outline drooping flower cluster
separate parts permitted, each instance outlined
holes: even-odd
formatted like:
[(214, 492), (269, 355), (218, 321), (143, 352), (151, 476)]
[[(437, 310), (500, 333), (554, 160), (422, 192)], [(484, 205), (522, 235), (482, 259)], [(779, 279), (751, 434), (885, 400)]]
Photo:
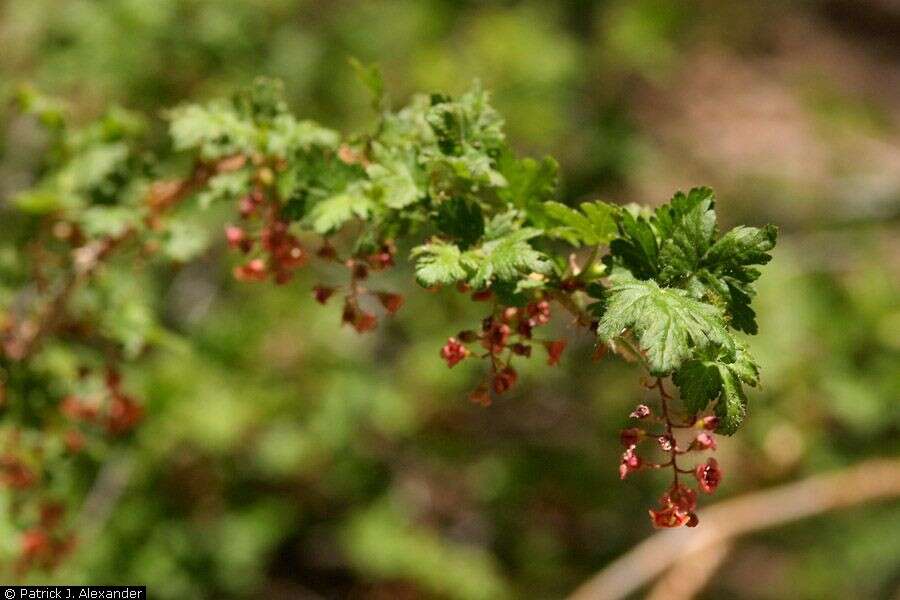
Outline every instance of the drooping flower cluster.
[[(377, 251), (360, 258), (351, 258), (341, 261), (335, 248), (326, 242), (317, 253), (318, 257), (326, 261), (343, 264), (349, 273), (349, 282), (346, 288), (341, 317), (342, 323), (352, 326), (359, 334), (376, 329), (378, 319), (376, 315), (362, 306), (361, 299), (368, 297), (381, 306), (387, 315), (393, 315), (402, 307), (404, 300), (402, 295), (382, 290), (372, 290), (366, 287), (364, 282), (369, 278), (370, 273), (386, 270), (394, 265), (395, 246), (391, 243), (384, 243)], [(340, 288), (320, 284), (313, 287), (313, 298), (324, 306)]]
[[(257, 187), (238, 201), (240, 217), (246, 222), (244, 227), (233, 225), (227, 226), (225, 233), (229, 246), (248, 255), (258, 254), (245, 263), (234, 268), (234, 277), (241, 281), (262, 281), (271, 275), (277, 284), (284, 284), (291, 280), (295, 270), (305, 265), (309, 259), (307, 253), (296, 236), (289, 231), (290, 222), (282, 216), (280, 203), (268, 199), (261, 187)], [(259, 219), (262, 223), (256, 236), (249, 232), (249, 225), (255, 219)]]
[[(695, 513), (697, 493), (679, 481), (679, 475), (693, 476), (697, 482), (698, 489), (708, 494), (713, 494), (723, 477), (716, 460), (711, 458), (691, 469), (682, 467), (678, 461), (688, 454), (716, 449), (716, 441), (712, 432), (718, 427), (718, 420), (714, 415), (695, 419), (689, 423), (676, 422), (671, 415), (671, 397), (666, 390), (660, 378), (650, 387), (660, 390), (661, 414), (656, 414), (645, 404), (638, 405), (631, 414), (630, 418), (660, 427), (662, 431), (657, 434), (650, 434), (646, 427), (630, 427), (622, 430), (620, 440), (624, 449), (619, 468), (620, 478), (624, 480), (630, 473), (643, 469), (654, 469), (671, 468), (673, 475), (672, 484), (659, 500), (659, 508), (648, 511), (652, 524), (659, 528), (669, 528), (685, 526), (694, 527), (699, 521)], [(655, 440), (657, 448), (668, 458), (661, 462), (646, 461), (638, 455), (638, 447), (644, 440)], [(675, 434), (676, 430), (696, 432), (689, 444), (681, 448)]]
[[(474, 354), (465, 344), (477, 343), (486, 351), (476, 356), (489, 359), (491, 364), (490, 379), (481, 383), (469, 396), (473, 402), (484, 405), (490, 404), (491, 394), (502, 395), (512, 388), (518, 380), (518, 373), (511, 364), (515, 356), (530, 358), (534, 344), (539, 343), (546, 349), (548, 365), (557, 365), (566, 346), (566, 340), (539, 340), (534, 338), (533, 330), (550, 322), (551, 310), (549, 301), (541, 299), (529, 303), (523, 307), (512, 307), (498, 308), (495, 313), (483, 320), (480, 331), (465, 330), (450, 338), (440, 351), (440, 355), (450, 368)], [(472, 297), (473, 301), (485, 301), (491, 299), (492, 295), (489, 290), (473, 292)], [(461, 291), (469, 291), (464, 286)]]
[[(120, 373), (111, 368), (105, 373), (103, 393), (92, 394), (84, 396), (70, 395), (64, 398), (60, 405), (60, 411), (74, 424), (82, 423), (98, 427), (109, 435), (120, 436), (130, 432), (143, 419), (143, 409), (136, 399), (122, 390)], [(83, 445), (83, 437), (76, 428), (67, 432), (66, 444), (70, 451), (79, 451)]]
[(16, 573), (23, 574), (33, 569), (49, 570), (55, 568), (74, 548), (76, 544), (75, 535), (64, 527), (65, 506), (55, 502), (44, 502), (40, 505), (38, 522), (23, 532), (21, 538), (19, 556), (15, 567)]

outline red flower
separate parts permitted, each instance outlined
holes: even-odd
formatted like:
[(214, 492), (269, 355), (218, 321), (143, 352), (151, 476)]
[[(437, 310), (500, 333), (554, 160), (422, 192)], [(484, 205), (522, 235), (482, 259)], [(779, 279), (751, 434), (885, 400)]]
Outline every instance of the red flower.
[(639, 428), (629, 428), (621, 430), (620, 434), (620, 443), (626, 448), (631, 448), (635, 446), (645, 437), (646, 433), (645, 431)]
[(534, 302), (527, 305), (526, 312), (529, 317), (529, 325), (532, 327), (543, 325), (549, 322), (551, 313), (549, 301), (543, 300), (538, 302)]
[(511, 331), (510, 327), (506, 324), (491, 320), (490, 324), (485, 336), (482, 341), (482, 345), (493, 354), (498, 354), (504, 349), (508, 341)]
[(360, 280), (368, 278), (368, 267), (364, 264), (360, 262), (348, 261), (348, 267), (350, 267), (353, 279)]
[(477, 404), (484, 406), (489, 406), (491, 403), (491, 397), (487, 387), (483, 382), (474, 390), (468, 396), (469, 400)]
[(319, 285), (318, 285), (313, 288), (313, 292), (315, 300), (320, 304), (325, 305), (331, 296), (335, 293), (335, 288)]
[(73, 429), (67, 431), (64, 436), (64, 441), (66, 448), (69, 453), (76, 454), (80, 452), (85, 446), (85, 440), (83, 435), (77, 430)]
[(647, 405), (643, 404), (639, 404), (629, 416), (634, 419), (643, 419), (647, 417), (651, 414), (651, 410)]
[(440, 354), (441, 358), (445, 360), (450, 368), (451, 368), (470, 355), (470, 351), (455, 338), (451, 337), (442, 348)]
[(403, 296), (398, 294), (392, 293), (378, 292), (377, 297), (382, 305), (389, 314), (394, 314), (400, 309), (403, 304), (404, 300)]
[(620, 467), (619, 466), (620, 479), (625, 479), (629, 473), (639, 470), (642, 464), (640, 457), (636, 453), (633, 446), (626, 449), (622, 456)]
[(694, 490), (682, 484), (676, 484), (671, 487), (663, 498), (663, 504), (672, 504), (680, 511), (688, 513), (696, 510), (697, 495)]
[(234, 268), (234, 277), (239, 281), (249, 282), (252, 281), (264, 281), (267, 275), (265, 262), (262, 259), (256, 258), (243, 265)]
[(520, 356), (531, 357), (532, 347), (521, 343), (516, 343), (511, 346), (511, 351), (515, 354)]
[(6, 454), (0, 458), (0, 483), (8, 487), (15, 489), (26, 489), (30, 487), (35, 483), (36, 479), (35, 473), (19, 459), (11, 454)]
[(669, 505), (656, 510), (650, 509), (649, 513), (652, 523), (655, 528), (675, 528), (687, 525), (691, 518), (690, 515), (679, 510), (673, 505)]
[(383, 245), (379, 251), (367, 257), (366, 260), (371, 268), (376, 271), (380, 271), (388, 268), (394, 265), (394, 261), (393, 256), (395, 251), (393, 246)]
[(375, 315), (364, 311), (358, 311), (355, 319), (353, 322), (354, 329), (359, 333), (364, 333), (372, 330), (377, 327), (377, 319)]
[(658, 437), (657, 441), (661, 449), (665, 452), (670, 452), (675, 445), (675, 441), (673, 437), (669, 434), (665, 434)]
[(485, 301), (489, 300), (492, 296), (492, 291), (489, 289), (484, 289), (486, 290), (477, 291), (472, 294), (471, 297), (472, 300), (478, 302)]
[(548, 365), (553, 366), (557, 365), (564, 350), (567, 344), (567, 340), (557, 340), (553, 341), (543, 342), (548, 354)]
[(239, 249), (246, 253), (252, 248), (252, 240), (248, 238), (245, 231), (241, 227), (230, 225), (226, 227), (225, 232), (227, 241), (230, 247), (234, 249)]
[(705, 432), (699, 434), (691, 444), (690, 448), (693, 450), (708, 450), (706, 449), (716, 450), (717, 447), (715, 439), (713, 435)]
[(706, 463), (697, 466), (695, 470), (695, 476), (698, 481), (700, 489), (709, 495), (715, 491), (722, 479), (722, 473), (718, 466), (717, 461), (713, 458), (709, 458)]
[(517, 373), (512, 367), (508, 366), (495, 374), (493, 381), (493, 389), (496, 394), (502, 394), (509, 390), (515, 383), (517, 379)]
[(126, 433), (134, 428), (140, 421), (143, 417), (143, 408), (135, 402), (133, 398), (123, 394), (115, 394), (111, 400), (108, 417), (106, 424), (106, 428), (109, 433), (114, 435), (118, 435)]
[(332, 245), (327, 242), (325, 242), (319, 249), (316, 254), (320, 258), (327, 260), (335, 260), (337, 257), (337, 251)]
[(21, 540), (21, 551), (24, 558), (32, 558), (38, 555), (46, 552), (50, 549), (51, 541), (49, 535), (43, 530), (39, 528), (33, 528), (23, 533)]

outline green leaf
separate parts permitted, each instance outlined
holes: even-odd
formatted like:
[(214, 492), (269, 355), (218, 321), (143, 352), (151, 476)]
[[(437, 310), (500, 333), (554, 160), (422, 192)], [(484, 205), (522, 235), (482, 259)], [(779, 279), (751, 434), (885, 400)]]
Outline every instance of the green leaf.
[(714, 194), (710, 188), (694, 188), (686, 195), (679, 191), (668, 204), (661, 207), (656, 211), (655, 222), (662, 241), (659, 254), (660, 274), (662, 281), (669, 282), (691, 275), (698, 269), (702, 257), (706, 253), (715, 237), (716, 229), (716, 215), (714, 211)]
[(307, 152), (315, 148), (336, 149), (341, 138), (337, 132), (320, 126), (312, 121), (306, 120), (298, 121), (290, 114), (285, 114), (276, 116), (266, 136), (266, 154), (280, 158), (290, 158), (298, 152)]
[(735, 345), (718, 310), (712, 305), (693, 299), (683, 290), (671, 288), (662, 288), (654, 281), (628, 280), (620, 281), (604, 292), (603, 300), (596, 309), (600, 317), (598, 335), (602, 341), (608, 342), (628, 328), (635, 333), (641, 348), (646, 352), (650, 373), (659, 376), (667, 374), (679, 368), (682, 363), (693, 358), (694, 352), (710, 347), (721, 347), (733, 355)]
[(249, 169), (241, 169), (236, 171), (221, 173), (211, 178), (207, 183), (206, 188), (197, 194), (198, 204), (204, 209), (209, 207), (212, 203), (222, 201), (234, 201), (250, 192), (251, 176)]
[(720, 432), (730, 435), (738, 428), (746, 411), (746, 398), (741, 384), (757, 385), (759, 378), (759, 367), (744, 345), (737, 342), (733, 357), (722, 354), (714, 359), (697, 359), (685, 362), (673, 376), (673, 381), (680, 389), (682, 401), (689, 412), (696, 413), (703, 411), (711, 401), (717, 398), (716, 413), (720, 419)]
[(498, 169), (507, 182), (507, 186), (498, 191), (499, 198), (525, 212), (531, 223), (539, 227), (549, 227), (544, 203), (555, 197), (558, 185), (558, 164), (552, 157), (546, 157), (540, 161), (529, 158), (516, 159), (511, 152), (507, 151), (502, 153), (498, 163)]
[(682, 367), (673, 375), (673, 382), (679, 387), (681, 399), (687, 411), (692, 414), (698, 413), (704, 410), (710, 402), (720, 395), (722, 385), (718, 366), (714, 361), (696, 360), (691, 360), (683, 363)]
[(533, 273), (549, 273), (552, 269), (552, 264), (544, 254), (536, 250), (527, 241), (542, 234), (541, 229), (525, 228), (497, 239), (484, 243), (480, 248), (467, 252), (479, 266), (469, 283), (477, 289), (486, 287), (493, 277), (503, 281), (511, 281)]
[(718, 364), (721, 381), (722, 393), (716, 405), (715, 412), (719, 419), (719, 425), (717, 431), (726, 435), (731, 435), (736, 432), (744, 420), (747, 410), (747, 401), (739, 377), (730, 369), (726, 365)]
[(136, 225), (139, 221), (139, 214), (134, 209), (123, 207), (98, 206), (87, 208), (78, 215), (78, 220), (85, 233), (91, 237), (101, 237), (106, 236), (117, 237), (122, 235), (128, 228)]
[(614, 218), (615, 208), (610, 205), (601, 202), (585, 203), (581, 205), (582, 212), (555, 201), (544, 202), (544, 211), (552, 221), (561, 225), (550, 230), (550, 234), (565, 239), (573, 245), (594, 245), (608, 243), (616, 234), (617, 230)]
[(373, 207), (372, 201), (362, 193), (360, 184), (351, 184), (345, 191), (326, 199), (320, 201), (311, 208), (305, 218), (305, 222), (309, 224), (315, 232), (324, 235), (332, 233), (354, 218), (364, 218), (368, 217)]
[(772, 258), (769, 252), (774, 248), (777, 238), (777, 228), (771, 224), (761, 228), (739, 226), (729, 231), (724, 235), (711, 247), (703, 258), (703, 263), (706, 267), (725, 274), (737, 274), (744, 267), (750, 265), (763, 265), (769, 262)]
[(176, 261), (185, 262), (196, 256), (205, 250), (209, 242), (209, 234), (207, 228), (200, 223), (181, 220), (172, 222), (168, 227), (167, 233), (162, 246), (163, 250), (167, 256)]
[(448, 285), (463, 280), (467, 277), (467, 271), (463, 265), (461, 251), (457, 246), (438, 240), (413, 248), (410, 256), (416, 260), (415, 270), (417, 281), (424, 287), (431, 287), (437, 285)]
[(374, 110), (381, 111), (386, 108), (386, 101), (384, 80), (379, 66), (375, 63), (367, 65), (363, 63), (354, 57), (351, 57), (347, 60), (355, 72), (357, 77), (369, 91), (372, 97), (372, 105)]
[(392, 156), (383, 150), (377, 153), (379, 161), (366, 167), (366, 171), (372, 183), (371, 187), (372, 195), (388, 207), (394, 209), (402, 209), (420, 200), (425, 195), (424, 191), (419, 185), (414, 175), (416, 169), (414, 156), (403, 157), (399, 154)]
[(619, 236), (610, 243), (610, 261), (627, 269), (638, 279), (650, 279), (658, 275), (658, 261), (659, 249), (656, 235), (647, 219), (640, 215), (636, 216), (626, 210), (621, 210), (619, 214), (618, 224)]
[(485, 234), (485, 223), (481, 207), (477, 202), (467, 200), (462, 197), (454, 197), (439, 204), (437, 214), (436, 223), (440, 232), (457, 240), (461, 249), (465, 249), (475, 243)]
[(175, 150), (198, 150), (203, 159), (213, 160), (241, 152), (249, 154), (257, 150), (259, 138), (257, 129), (253, 123), (241, 118), (229, 103), (212, 103), (207, 106), (187, 105), (169, 111), (166, 116), (170, 121), (170, 133)]

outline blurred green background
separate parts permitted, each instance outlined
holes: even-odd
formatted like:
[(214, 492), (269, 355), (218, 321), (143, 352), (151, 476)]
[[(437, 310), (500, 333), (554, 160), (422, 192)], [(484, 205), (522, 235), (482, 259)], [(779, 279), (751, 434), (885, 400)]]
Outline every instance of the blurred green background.
[[(165, 145), (161, 108), (227, 93), (263, 74), (283, 79), (294, 111), (348, 132), (371, 121), (368, 96), (347, 64), (348, 55), (382, 65), (395, 106), (416, 91), (461, 92), (476, 77), (492, 90), (513, 146), (526, 155), (553, 154), (562, 164), (564, 198), (657, 204), (674, 190), (702, 184), (716, 188), (725, 225), (778, 223), (783, 232), (757, 301), (761, 333), (751, 344), (763, 365), (763, 388), (751, 394), (751, 418), (742, 433), (720, 442), (724, 498), (900, 451), (900, 6), (889, 0), (682, 0), (527, 2), (421, 0), (308, 2), (296, 0), (6, 0), (0, 6), (0, 200), (33, 182), (42, 144), (33, 124), (8, 110), (8, 99), (23, 81), (68, 99), (78, 119), (90, 119), (115, 103), (153, 116), (152, 140)], [(652, 531), (645, 513), (663, 485), (661, 474), (618, 481), (618, 431), (641, 396), (636, 369), (612, 359), (587, 367), (591, 340), (555, 323), (574, 342), (559, 369), (530, 361), (515, 392), (485, 410), (465, 400), (483, 365), (463, 365), (451, 371), (436, 355), (445, 338), (480, 317), (480, 307), (449, 290), (435, 295), (411, 287), (407, 265), (384, 277), (384, 287), (407, 292), (407, 307), (373, 334), (361, 336), (339, 326), (339, 307), (313, 304), (310, 274), (284, 288), (239, 285), (230, 280), (231, 257), (221, 243), (180, 269), (144, 272), (140, 287), (116, 292), (141, 296), (166, 327), (160, 343), (125, 374), (128, 387), (145, 400), (149, 415), (131, 449), (112, 453), (102, 475), (117, 483), (122, 494), (104, 508), (69, 563), (41, 581), (147, 584), (153, 598), (561, 598)], [(900, 506), (882, 503), (813, 519), (740, 540), (703, 593), (708, 598), (896, 598), (900, 587)], [(16, 543), (8, 524), (0, 523), (0, 550)], [(212, 210), (195, 216), (219, 227), (224, 214)]]

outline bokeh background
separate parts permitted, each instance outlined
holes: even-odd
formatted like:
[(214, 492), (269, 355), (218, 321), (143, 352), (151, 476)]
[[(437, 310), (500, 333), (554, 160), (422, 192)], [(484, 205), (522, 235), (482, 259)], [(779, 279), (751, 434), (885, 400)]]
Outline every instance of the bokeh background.
[[(565, 199), (661, 204), (673, 190), (706, 183), (718, 190), (720, 218), (728, 225), (778, 223), (783, 231), (757, 300), (761, 333), (752, 345), (763, 366), (763, 388), (751, 394), (751, 417), (743, 431), (719, 445), (726, 476), (720, 497), (728, 497), (900, 452), (900, 4), (891, 0), (632, 0), (545, 2), (221, 0), (5, 0), (0, 9), (0, 200), (33, 181), (41, 146), (31, 124), (9, 111), (7, 101), (23, 81), (68, 99), (77, 118), (87, 120), (115, 103), (150, 115), (159, 148), (166, 144), (160, 108), (229, 93), (261, 74), (282, 78), (295, 111), (347, 132), (372, 120), (367, 94), (347, 64), (347, 56), (380, 63), (396, 106), (415, 91), (461, 92), (476, 77), (493, 91), (513, 146), (522, 153), (559, 158)], [(44, 581), (147, 584), (154, 598), (560, 598), (652, 532), (646, 513), (664, 483), (653, 475), (617, 480), (618, 432), (632, 406), (642, 400), (635, 369), (615, 360), (589, 365), (590, 340), (556, 323), (573, 341), (560, 369), (530, 361), (515, 392), (486, 410), (464, 400), (482, 365), (448, 370), (436, 354), (446, 337), (479, 318), (479, 308), (455, 293), (409, 292), (405, 310), (370, 336), (339, 329), (338, 307), (312, 303), (309, 276), (282, 288), (237, 285), (229, 279), (230, 257), (221, 244), (179, 269), (147, 273), (140, 288), (116, 292), (149, 298), (162, 327), (155, 346), (126, 375), (127, 385), (145, 400), (149, 414), (132, 448), (112, 454), (102, 475), (122, 488), (64, 568)], [(702, 593), (707, 598), (897, 598), (900, 587), (900, 505), (884, 502), (817, 517), (739, 540)], [(385, 287), (410, 291), (408, 267), (386, 277)], [(12, 539), (10, 525), (0, 522), (0, 546)]]

